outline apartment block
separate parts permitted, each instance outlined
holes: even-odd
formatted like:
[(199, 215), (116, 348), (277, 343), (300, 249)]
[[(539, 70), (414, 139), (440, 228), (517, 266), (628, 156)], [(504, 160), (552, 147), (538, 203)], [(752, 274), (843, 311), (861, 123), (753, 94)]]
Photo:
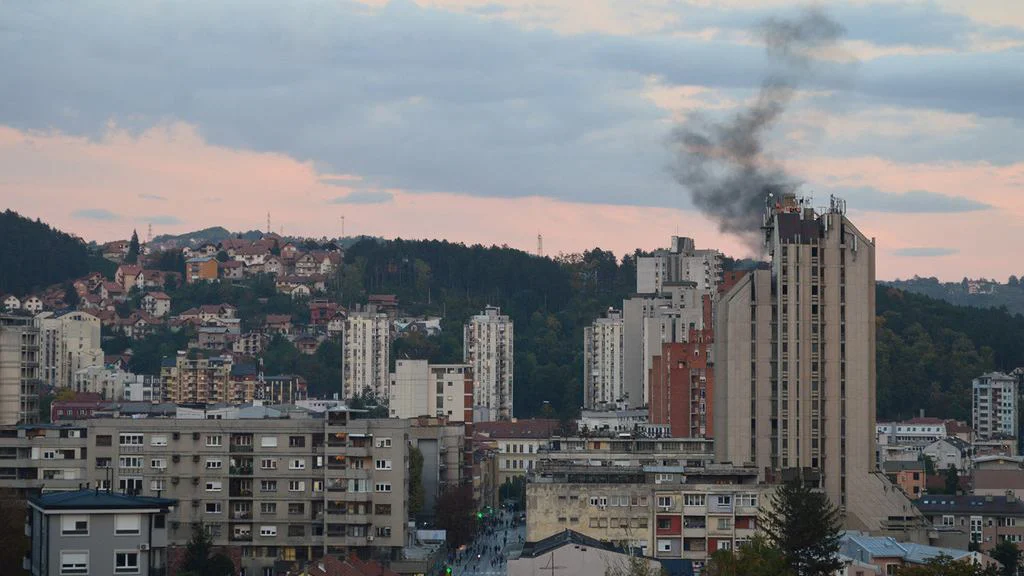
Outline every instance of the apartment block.
[(568, 529), (602, 541), (621, 542), (644, 555), (660, 559), (679, 559), (692, 572), (700, 572), (711, 554), (718, 550), (737, 547), (756, 534), (758, 512), (768, 499), (769, 487), (758, 483), (757, 469), (717, 466), (694, 470), (680, 466), (614, 466), (576, 465), (543, 461), (530, 476), (527, 486), (527, 541), (536, 541)]
[(76, 490), (85, 480), (89, 464), (87, 457), (89, 437), (87, 425), (74, 425), (36, 424), (36, 425), (0, 427), (0, 486), (17, 490), (21, 493), (27, 495), (43, 492)]
[(713, 437), (712, 415), (714, 382), (713, 338), (711, 330), (692, 330), (686, 342), (664, 343), (660, 353), (652, 358), (652, 366), (648, 380), (650, 384), (649, 420), (651, 424), (664, 425), (668, 427), (672, 436), (681, 437)]
[(101, 328), (100, 319), (85, 312), (74, 311), (61, 313), (44, 312), (36, 316), (35, 321), (39, 329), (40, 340), (41, 376), (44, 384), (54, 387), (67, 388), (73, 385), (76, 372), (87, 367), (103, 367), (103, 352), (101, 348)]
[(386, 313), (376, 311), (376, 307), (370, 305), (366, 310), (351, 312), (346, 319), (343, 337), (343, 358), (342, 362), (343, 394), (346, 399), (369, 391), (381, 398), (387, 398), (389, 386), (390, 339), (390, 320)]
[(982, 552), (988, 552), (1000, 542), (1004, 540), (1019, 544), (1024, 543), (1024, 503), (1013, 495), (997, 496), (969, 495), (925, 495), (914, 503), (928, 520), (937, 536), (932, 543), (966, 550), (971, 542), (977, 544)]
[(473, 428), (476, 434), (494, 442), (494, 457), (496, 461), (496, 485), (499, 486), (518, 477), (523, 477), (532, 469), (542, 453), (551, 447), (551, 438), (555, 435), (559, 425), (559, 421), (552, 419), (531, 419), (527, 420), (486, 422), (474, 423)]
[(409, 432), (411, 445), (418, 449), (423, 459), (423, 466), (421, 478), (425, 491), (423, 514), (435, 514), (436, 500), (446, 489), (459, 486), (472, 481), (473, 446), (471, 437), (467, 435), (467, 426), (461, 422), (450, 422), (442, 417), (419, 417), (411, 420)]
[(993, 371), (972, 380), (972, 422), (976, 438), (982, 440), (1016, 437), (1019, 423), (1018, 408), (1017, 379), (1012, 376)]
[(636, 435), (624, 436), (615, 435), (580, 437), (552, 437), (536, 459), (579, 465), (589, 464), (607, 466), (643, 467), (648, 466), (684, 466), (696, 469), (708, 467), (714, 460), (714, 443), (711, 439), (689, 438), (655, 437)]
[(605, 317), (595, 320), (591, 326), (584, 328), (584, 371), (583, 388), (585, 409), (606, 408), (613, 408), (620, 402), (625, 401), (624, 380), (624, 323), (621, 310), (609, 309)]
[(721, 254), (716, 250), (696, 250), (693, 238), (672, 236), (670, 249), (658, 249), (650, 256), (638, 257), (637, 262), (637, 294), (661, 294), (666, 283), (677, 282), (694, 282), (702, 292), (711, 293), (715, 292), (722, 276), (721, 263)]
[[(763, 230), (771, 266), (748, 273), (721, 297), (717, 310), (714, 409), (715, 448), (718, 462), (749, 463), (764, 471), (806, 467), (821, 472), (823, 490), (843, 512), (847, 528), (877, 532), (896, 531), (891, 535), (921, 539), (920, 519), (906, 497), (877, 472), (875, 444), (875, 245), (846, 218), (844, 202), (833, 197), (830, 207), (820, 214), (793, 194), (771, 199), (766, 207)], [(913, 537), (902, 533), (913, 529)]]
[(472, 367), (474, 380), (474, 405), (484, 409), (478, 412), (486, 414), (489, 420), (510, 420), (513, 416), (513, 323), (507, 315), (502, 315), (499, 307), (488, 306), (481, 313), (470, 318), (464, 329), (464, 363)]
[(395, 372), (391, 375), (388, 398), (391, 417), (402, 418), (413, 418), (421, 416), (433, 416), (442, 417), (451, 422), (473, 422), (473, 372), (471, 366), (464, 364), (431, 364), (425, 360), (397, 360), (395, 364)]
[(39, 398), (41, 394), (41, 362), (39, 329), (35, 325), (32, 316), (12, 315), (0, 315), (0, 425), (39, 422)]

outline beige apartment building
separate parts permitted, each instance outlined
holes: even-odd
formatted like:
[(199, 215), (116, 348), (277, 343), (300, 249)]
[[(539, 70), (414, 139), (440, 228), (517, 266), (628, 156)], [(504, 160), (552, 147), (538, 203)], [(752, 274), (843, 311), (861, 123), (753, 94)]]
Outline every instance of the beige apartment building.
[(451, 422), (473, 422), (473, 373), (471, 368), (464, 364), (431, 364), (426, 360), (397, 360), (395, 364), (395, 372), (391, 374), (388, 398), (388, 405), (391, 417), (398, 418), (414, 418), (422, 416), (431, 416), (442, 417)]
[(475, 420), (510, 420), (513, 416), (513, 390), (514, 371), (513, 360), (514, 324), (508, 316), (501, 314), (500, 308), (488, 305), (481, 313), (471, 317), (464, 327), (464, 362), (472, 368), (473, 377), (474, 405), (482, 416)]
[(910, 502), (875, 470), (875, 244), (845, 217), (845, 203), (835, 198), (825, 212), (819, 213), (790, 193), (771, 200), (764, 218), (765, 245), (771, 259), (770, 267), (749, 272), (723, 296), (718, 306), (716, 332), (715, 445), (717, 461), (773, 470), (806, 467), (822, 472), (824, 489), (845, 514), (847, 528), (877, 532), (896, 531), (923, 524)]
[(220, 356), (208, 358), (189, 358), (185, 352), (179, 352), (175, 358), (165, 358), (161, 368), (161, 385), (167, 402), (178, 404), (194, 403), (203, 404), (226, 403), (232, 402), (234, 397), (231, 385), (231, 374), (233, 363), (231, 356)]
[(74, 311), (63, 313), (44, 312), (36, 316), (35, 320), (40, 332), (41, 378), (45, 384), (55, 387), (70, 387), (74, 384), (76, 372), (89, 367), (103, 367), (104, 357), (101, 347), (101, 324), (99, 318), (84, 312)]
[(32, 491), (73, 490), (81, 484), (144, 495), (178, 499), (178, 505), (168, 517), (170, 543), (183, 546), (191, 536), (191, 523), (202, 522), (209, 530), (216, 546), (238, 547), (243, 566), (249, 574), (263, 574), (279, 560), (298, 561), (329, 554), (359, 553), (396, 559), (405, 542), (407, 514), (409, 422), (405, 420), (350, 420), (350, 412), (336, 409), (318, 416), (297, 409), (285, 417), (252, 419), (98, 418), (69, 425), (0, 430), (0, 485)]
[(676, 466), (616, 466), (582, 465), (543, 461), (531, 475), (527, 485), (527, 540), (533, 542), (569, 529), (601, 541), (619, 544), (658, 559), (680, 559), (688, 562), (698, 573), (712, 553), (740, 545), (756, 533), (758, 512), (767, 501), (770, 487), (759, 483), (757, 469), (721, 466), (693, 469)]
[(39, 331), (31, 316), (0, 314), (0, 425), (8, 425), (20, 423), (33, 423), (39, 421), (39, 401), (41, 380)]
[(387, 313), (377, 311), (377, 307), (371, 305), (365, 310), (352, 312), (346, 317), (343, 338), (342, 361), (343, 395), (345, 399), (368, 392), (374, 393), (379, 398), (387, 398), (389, 383), (389, 372), (391, 337), (390, 333), (391, 325)]

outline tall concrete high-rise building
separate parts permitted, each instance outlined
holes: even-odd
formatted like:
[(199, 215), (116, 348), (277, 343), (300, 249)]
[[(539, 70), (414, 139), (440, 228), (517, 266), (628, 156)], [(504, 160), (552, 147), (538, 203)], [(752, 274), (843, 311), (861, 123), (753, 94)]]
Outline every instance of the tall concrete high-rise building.
[(391, 376), (388, 405), (391, 418), (416, 418), (422, 416), (434, 416), (443, 417), (450, 422), (472, 422), (473, 412), (473, 381), (472, 370), (467, 364), (431, 364), (426, 360), (396, 360), (395, 372)]
[(472, 367), (474, 380), (474, 406), (478, 408), (477, 413), (490, 420), (507, 420), (513, 417), (513, 323), (507, 315), (502, 315), (499, 307), (487, 306), (481, 313), (470, 318), (464, 327), (464, 363)]
[(40, 332), (41, 378), (45, 384), (55, 387), (72, 387), (75, 381), (75, 373), (82, 369), (103, 366), (103, 352), (101, 346), (101, 324), (98, 318), (85, 312), (74, 311), (63, 313), (44, 312), (36, 316), (35, 320)]
[(342, 372), (344, 397), (349, 398), (369, 391), (381, 398), (387, 398), (389, 382), (390, 344), (390, 321), (387, 314), (377, 311), (376, 306), (368, 306), (366, 310), (351, 312), (345, 321), (342, 356), (343, 360)]
[(35, 326), (32, 316), (0, 315), (0, 424), (36, 423), (39, 419), (40, 371), (39, 329)]
[(175, 358), (164, 358), (161, 368), (161, 386), (163, 390), (164, 400), (173, 403), (227, 403), (235, 401), (231, 379), (233, 360), (231, 356), (221, 356), (206, 358), (191, 358), (184, 352), (179, 352)]
[(1018, 384), (1016, 378), (1002, 373), (994, 372), (982, 375), (972, 381), (972, 423), (977, 439), (988, 440), (997, 437), (1016, 437), (1018, 430)]
[(693, 238), (673, 236), (670, 249), (658, 249), (649, 256), (645, 256), (637, 258), (637, 294), (661, 294), (666, 284), (676, 282), (693, 282), (701, 292), (711, 293), (716, 290), (721, 278), (721, 254), (716, 250), (706, 249), (696, 250)]
[(762, 470), (812, 469), (820, 473), (823, 488), (844, 514), (847, 528), (880, 532), (913, 525), (921, 518), (906, 498), (877, 473), (875, 462), (875, 245), (846, 218), (844, 202), (834, 199), (827, 210), (819, 214), (791, 193), (773, 200), (766, 210), (763, 231), (771, 267), (754, 270), (738, 281), (720, 300), (716, 324), (716, 382), (713, 407), (716, 457), (720, 462), (752, 463)]
[(595, 320), (590, 327), (584, 327), (584, 407), (588, 409), (603, 408), (613, 408), (620, 402), (625, 401), (624, 380), (624, 323), (621, 310), (609, 309), (605, 317)]

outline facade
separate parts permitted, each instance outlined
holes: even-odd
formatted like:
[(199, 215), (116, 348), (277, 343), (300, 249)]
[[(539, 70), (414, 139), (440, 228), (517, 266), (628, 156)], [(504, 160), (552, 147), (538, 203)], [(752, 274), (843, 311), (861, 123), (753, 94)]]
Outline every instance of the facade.
[(667, 426), (672, 436), (698, 438), (713, 437), (713, 400), (714, 380), (713, 337), (710, 330), (692, 330), (687, 342), (662, 343), (661, 353), (653, 357), (649, 378), (649, 423)]
[(626, 409), (622, 410), (583, 410), (577, 421), (577, 429), (583, 435), (592, 433), (607, 434), (633, 433), (639, 427), (648, 423), (648, 411), (641, 409)]
[(162, 292), (148, 292), (141, 300), (141, 308), (152, 316), (162, 318), (170, 314), (171, 306), (171, 298), (166, 294)]
[(666, 283), (675, 282), (694, 282), (701, 292), (714, 293), (722, 277), (720, 254), (717, 250), (696, 250), (693, 238), (673, 236), (670, 249), (657, 250), (650, 256), (637, 258), (637, 294), (661, 294)]
[(55, 314), (48, 312), (38, 315), (35, 320), (38, 327), (40, 337), (41, 375), (44, 385), (60, 388), (71, 387), (77, 371), (84, 368), (103, 365), (103, 352), (101, 348), (101, 327), (99, 318), (84, 312), (74, 311), (61, 314)]
[(531, 420), (479, 422), (474, 423), (473, 431), (494, 442), (497, 475), (495, 484), (499, 486), (516, 478), (525, 477), (528, 471), (533, 469), (542, 452), (548, 449), (559, 425), (558, 420), (544, 419), (529, 419)]
[(189, 358), (187, 354), (180, 351), (175, 359), (165, 359), (161, 369), (161, 384), (165, 401), (177, 404), (195, 403), (208, 404), (233, 401), (234, 396), (230, 379), (233, 362), (230, 356), (206, 358)]
[(513, 364), (513, 323), (508, 316), (501, 314), (500, 308), (488, 305), (483, 312), (470, 318), (464, 329), (464, 363), (469, 365), (473, 371), (474, 405), (486, 408), (483, 412), (499, 420), (510, 420), (513, 416), (513, 383), (514, 379)]
[(884, 463), (883, 469), (890, 482), (900, 488), (910, 499), (917, 499), (925, 493), (926, 481), (925, 466), (923, 462), (916, 461), (912, 462), (905, 462), (896, 461)]
[(409, 432), (411, 445), (418, 449), (423, 459), (423, 465), (421, 478), (424, 488), (424, 504), (421, 514), (432, 515), (436, 513), (436, 502), (441, 493), (447, 488), (460, 486), (464, 482), (470, 482), (472, 474), (471, 462), (472, 454), (472, 441), (466, 434), (467, 426), (461, 422), (449, 422), (443, 418), (429, 417), (412, 418)]
[(431, 365), (427, 360), (397, 360), (395, 364), (395, 372), (391, 375), (388, 402), (391, 417), (404, 418), (414, 418), (420, 416), (441, 416), (452, 422), (473, 422), (473, 380), (472, 369), (467, 365), (462, 364), (442, 365)]
[(548, 460), (567, 464), (635, 467), (656, 466), (679, 467), (683, 466), (695, 469), (705, 468), (713, 462), (714, 456), (713, 441), (709, 439), (611, 435), (602, 437), (553, 437), (542, 447), (536, 460)]
[(902, 567), (919, 566), (934, 558), (945, 556), (956, 561), (961, 561), (986, 567), (995, 563), (991, 557), (977, 552), (970, 552), (965, 549), (947, 548), (898, 541), (892, 538), (874, 536), (854, 531), (847, 531), (840, 535), (840, 557), (875, 569), (869, 572), (857, 572), (860, 568), (856, 566), (848, 566), (846, 574), (851, 576), (855, 574), (876, 574), (885, 575), (898, 574)]
[(759, 483), (756, 469), (719, 466), (692, 471), (683, 467), (570, 465), (544, 461), (530, 477), (527, 486), (527, 541), (537, 541), (569, 529), (601, 541), (616, 542), (657, 559), (683, 560), (694, 571), (700, 571), (711, 554), (720, 549), (730, 549), (742, 544), (756, 533), (758, 512), (768, 500), (768, 486)]
[(609, 308), (605, 318), (596, 319), (591, 326), (584, 328), (584, 377), (583, 381), (584, 397), (584, 408), (589, 409), (614, 407), (624, 399), (623, 382), (624, 378), (623, 319), (621, 311)]
[(148, 375), (137, 375), (111, 366), (93, 365), (76, 371), (70, 388), (77, 393), (88, 393), (97, 394), (105, 400), (160, 401), (160, 381), (159, 377)]
[(343, 396), (348, 399), (368, 391), (376, 394), (378, 398), (386, 398), (389, 388), (390, 324), (387, 315), (376, 311), (373, 306), (364, 311), (351, 312), (346, 319), (343, 340), (343, 357), (342, 374)]
[[(537, 542), (527, 542), (518, 557), (508, 561), (507, 576), (532, 576), (556, 569), (561, 576), (586, 576), (609, 573), (609, 570), (627, 566), (632, 557), (627, 550), (610, 545), (570, 529), (567, 529)], [(652, 558), (647, 560), (650, 575), (661, 573), (661, 564)]]
[(0, 425), (39, 422), (39, 399), (41, 392), (41, 362), (39, 330), (30, 316), (0, 315)]
[(78, 574), (135, 574), (143, 576), (166, 574), (168, 537), (167, 515), (176, 503), (173, 499), (137, 496), (86, 489), (75, 491), (46, 494), (28, 501), (30, 515), (25, 529), (30, 535), (32, 543), (30, 555), (25, 559), (32, 576)]
[(186, 280), (189, 284), (206, 281), (211, 282), (218, 279), (218, 261), (213, 257), (202, 257), (192, 258), (186, 261)]
[(987, 440), (995, 438), (1017, 437), (1019, 419), (1018, 410), (1017, 379), (1013, 377), (997, 372), (985, 374), (973, 380), (972, 422), (976, 440)]
[(9, 426), (0, 428), (0, 486), (17, 490), (23, 494), (37, 494), (41, 492), (75, 490), (84, 482), (88, 459), (88, 431), (86, 426), (74, 425), (41, 425)]
[(982, 552), (987, 553), (1003, 539), (1018, 544), (1024, 541), (1024, 503), (1013, 496), (988, 496), (966, 495), (960, 496), (938, 495), (926, 495), (915, 503), (939, 536), (940, 545), (966, 549), (970, 542), (978, 543)]
[(951, 465), (962, 471), (970, 468), (971, 460), (971, 446), (959, 438), (950, 436), (933, 442), (924, 447), (921, 452), (923, 456), (931, 458), (936, 470), (946, 470)]
[(715, 450), (718, 462), (750, 463), (761, 469), (811, 468), (820, 472), (826, 493), (843, 512), (847, 528), (872, 531), (903, 530), (921, 523), (902, 493), (889, 489), (887, 480), (876, 472), (875, 429), (875, 245), (846, 218), (844, 202), (834, 198), (828, 210), (820, 215), (793, 194), (785, 194), (766, 207), (763, 232), (772, 267), (745, 274), (719, 301), (716, 324)]

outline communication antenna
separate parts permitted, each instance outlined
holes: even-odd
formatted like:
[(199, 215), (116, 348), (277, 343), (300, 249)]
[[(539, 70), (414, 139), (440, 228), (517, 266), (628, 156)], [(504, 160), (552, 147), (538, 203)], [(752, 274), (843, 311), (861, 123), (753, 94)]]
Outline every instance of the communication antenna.
[(147, 244), (151, 243), (153, 237), (152, 222), (149, 222), (148, 225)]
[(268, 210), (267, 217), (267, 234), (269, 234), (272, 232), (271, 223), (271, 215), (269, 211)]
[(341, 235), (342, 239), (345, 238), (345, 216), (343, 215), (340, 217), (341, 221)]
[(261, 402), (265, 399), (265, 389), (264, 366), (264, 362), (262, 357), (259, 357), (258, 366), (257, 387), (255, 391), (254, 398)]
[(542, 235), (538, 233), (537, 238), (537, 256), (539, 257), (543, 257), (543, 239)]

